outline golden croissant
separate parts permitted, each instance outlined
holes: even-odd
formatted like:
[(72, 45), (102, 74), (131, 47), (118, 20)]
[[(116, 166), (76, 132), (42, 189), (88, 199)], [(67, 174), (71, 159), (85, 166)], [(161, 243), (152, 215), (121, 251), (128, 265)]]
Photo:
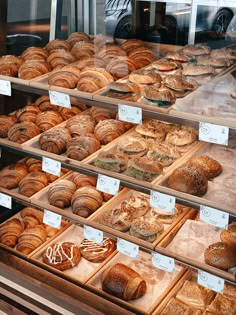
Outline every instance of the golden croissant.
[(24, 231), (23, 226), (20, 220), (15, 218), (7, 221), (0, 226), (0, 243), (10, 247), (14, 247), (16, 245), (19, 235)]
[(25, 229), (18, 239), (18, 243), (16, 247), (16, 249), (22, 253), (27, 255), (29, 254), (45, 242), (47, 238), (47, 234), (45, 228), (41, 225), (37, 225), (34, 227)]

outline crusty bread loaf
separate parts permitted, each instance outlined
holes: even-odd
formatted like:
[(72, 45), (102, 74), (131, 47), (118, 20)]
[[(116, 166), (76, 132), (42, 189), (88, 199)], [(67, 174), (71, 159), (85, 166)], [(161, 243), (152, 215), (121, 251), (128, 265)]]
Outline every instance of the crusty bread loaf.
[(190, 159), (187, 163), (187, 165), (193, 166), (202, 170), (207, 179), (210, 179), (217, 176), (221, 173), (222, 169), (222, 167), (220, 163), (214, 159), (206, 155), (199, 155), (201, 156), (196, 156)]
[(223, 230), (220, 235), (221, 240), (226, 243), (232, 246), (235, 246), (236, 248), (236, 222), (232, 222), (234, 223), (229, 224), (227, 229)]

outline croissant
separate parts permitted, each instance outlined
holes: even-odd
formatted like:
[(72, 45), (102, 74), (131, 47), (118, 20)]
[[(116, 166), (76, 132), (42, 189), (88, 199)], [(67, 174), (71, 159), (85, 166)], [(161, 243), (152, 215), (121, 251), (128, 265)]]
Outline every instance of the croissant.
[(95, 45), (97, 48), (101, 48), (102, 47), (108, 43), (109, 44), (114, 44), (114, 39), (110, 37), (103, 34), (98, 34), (93, 37), (93, 41)]
[(40, 129), (33, 123), (31, 122), (19, 122), (17, 123), (16, 123), (10, 128), (8, 132), (8, 136), (9, 140), (19, 143), (23, 143), (34, 137), (40, 133)]
[(59, 49), (50, 53), (50, 54), (47, 59), (48, 64), (50, 65), (52, 69), (58, 69), (62, 68), (62, 67), (74, 62), (75, 60), (74, 56), (69, 52), (71, 51), (67, 51), (63, 49)]
[(96, 50), (96, 49), (95, 45), (89, 42), (84, 41), (80, 41), (74, 44), (72, 50), (71, 48), (71, 53), (73, 54), (76, 59), (77, 60), (78, 60), (90, 57), (95, 54)]
[(97, 57), (102, 59), (107, 63), (109, 63), (111, 59), (116, 58), (119, 56), (126, 56), (126, 52), (120, 47), (117, 45), (108, 43), (101, 48), (96, 55)]
[(28, 158), (25, 160), (25, 164), (28, 168), (29, 172), (37, 171), (41, 171), (42, 169), (42, 162), (39, 160), (32, 158)]
[(36, 99), (35, 103), (33, 104), (36, 106), (41, 110), (39, 111), (45, 111), (52, 110), (56, 111), (59, 107), (56, 105), (50, 103), (50, 99), (49, 96), (43, 95), (45, 96), (42, 96)]
[(102, 289), (106, 292), (124, 300), (131, 300), (136, 299), (142, 296), (146, 293), (147, 288), (146, 281), (135, 271), (129, 267), (120, 263), (111, 266), (106, 269), (105, 270), (102, 275)]
[(21, 55), (21, 59), (24, 61), (29, 60), (37, 60), (41, 59), (45, 61), (47, 58), (49, 54), (47, 50), (43, 48), (39, 47), (30, 47), (26, 49), (25, 49)]
[(32, 105), (28, 105), (20, 109), (18, 109), (15, 113), (15, 117), (16, 115), (17, 120), (22, 122), (25, 121), (33, 122), (34, 124), (37, 115), (41, 113), (40, 109), (36, 106)]
[(133, 50), (134, 50), (139, 47), (142, 46), (144, 46), (144, 42), (141, 40), (134, 39), (131, 39), (127, 40), (121, 44), (121, 48), (127, 52), (128, 53)]
[(11, 126), (13, 126), (16, 121), (16, 118), (14, 116), (0, 115), (0, 138), (6, 138), (8, 134), (9, 128), (10, 130)]
[(57, 125), (62, 122), (63, 122), (63, 118), (62, 117), (58, 111), (48, 110), (50, 111), (45, 111), (38, 114), (36, 118), (35, 123), (41, 131), (45, 131)]
[(21, 59), (21, 58), (18, 57), (13, 55), (5, 55), (1, 57), (0, 60), (0, 64), (4, 64), (3, 63), (7, 64), (11, 63), (9, 64), (17, 64), (15, 65), (19, 66), (23, 63)]
[(19, 58), (13, 55), (5, 55), (7, 56), (2, 56), (0, 59), (0, 74), (3, 75), (14, 77), (17, 76), (20, 65), (21, 67), (22, 62), (23, 61)]
[(101, 192), (96, 190), (96, 188), (91, 186), (87, 186), (80, 188), (75, 191), (72, 197), (71, 203), (72, 205), (72, 212), (76, 214), (86, 218), (87, 217), (95, 211), (102, 205), (103, 201), (103, 197)]
[(51, 238), (52, 237), (58, 232), (58, 229), (53, 227), (49, 225), (43, 224), (44, 229), (45, 228), (47, 235), (47, 237)]
[(97, 179), (93, 177), (87, 175), (74, 172), (72, 175), (72, 179), (71, 179), (75, 184), (77, 189), (86, 186), (96, 186)]
[(57, 39), (49, 41), (45, 47), (46, 50), (50, 52), (49, 53), (53, 52), (55, 50), (59, 50), (59, 49), (61, 50), (70, 51), (71, 47), (69, 42), (68, 42), (64, 40)]
[[(49, 183), (51, 183), (58, 179), (58, 176), (48, 173), (46, 173), (47, 178)], [(68, 169), (62, 168), (61, 168), (60, 176), (62, 176), (68, 172)]]
[(56, 207), (64, 209), (70, 205), (72, 197), (76, 189), (76, 186), (72, 181), (64, 179), (61, 179), (56, 183), (49, 188), (48, 193), (48, 200), (50, 204)]
[(67, 40), (70, 44), (72, 46), (76, 43), (80, 41), (88, 42), (90, 41), (90, 37), (85, 33), (81, 32), (73, 32), (75, 33), (71, 33)]
[(50, 66), (45, 61), (41, 60), (26, 60), (20, 67), (18, 73), (19, 78), (26, 80), (30, 80), (37, 77), (47, 73), (51, 70)]
[(101, 144), (107, 144), (124, 133), (126, 130), (124, 123), (120, 121), (112, 119), (107, 119), (100, 121), (96, 126), (94, 132), (95, 136), (100, 140)]
[(128, 54), (128, 55), (135, 63), (137, 67), (138, 68), (142, 68), (151, 63), (159, 58), (152, 50), (143, 46), (143, 47), (140, 46), (135, 49), (130, 51)]
[(104, 68), (106, 67), (106, 63), (100, 58), (97, 58), (93, 56), (94, 57), (88, 57), (78, 61), (75, 63), (78, 69), (82, 70), (87, 67), (93, 67)]
[(16, 244), (19, 236), (23, 231), (24, 230), (20, 220), (15, 218), (7, 221), (0, 226), (0, 243), (10, 247), (14, 247)]
[(26, 207), (22, 209), (20, 213), (22, 218), (23, 218), (24, 228), (31, 228), (36, 226), (42, 224), (43, 220), (43, 213), (40, 211), (32, 207)]
[(75, 106), (71, 106), (71, 108), (60, 107), (58, 110), (58, 111), (64, 120), (67, 120), (72, 117), (79, 114), (80, 112), (81, 114), (81, 110), (77, 107)]
[(92, 93), (106, 86), (110, 83), (114, 81), (114, 79), (110, 73), (104, 69), (102, 68), (85, 68), (81, 73), (78, 81), (77, 88), (78, 90), (90, 93)]
[(18, 186), (19, 182), (28, 174), (28, 170), (26, 166), (22, 163), (17, 163), (4, 167), (0, 172), (0, 186), (5, 188), (8, 189), (12, 189)]
[(112, 59), (111, 60), (108, 64), (106, 68), (106, 70), (112, 74), (115, 80), (123, 77), (127, 75), (136, 70), (137, 70), (137, 66), (135, 62), (129, 57), (125, 56), (119, 56)]
[(46, 174), (42, 172), (36, 171), (30, 173), (21, 180), (19, 184), (19, 191), (21, 194), (26, 196), (29, 197), (31, 196), (42, 189), (48, 185), (48, 180)]
[[(57, 86), (70, 89), (74, 89), (77, 85), (79, 79), (78, 75), (70, 71), (63, 70), (61, 69), (62, 70), (57, 70), (50, 73), (48, 79), (48, 84), (53, 86)], [(79, 69), (78, 70), (79, 72)]]
[(64, 127), (58, 127), (51, 130), (49, 130), (41, 134), (39, 138), (39, 143), (40, 147), (42, 150), (57, 154), (61, 154), (62, 153), (66, 150), (66, 146), (69, 141), (72, 138), (68, 129)]
[(96, 123), (94, 119), (91, 116), (87, 115), (79, 115), (73, 117), (67, 121), (66, 126), (70, 132), (72, 137), (76, 136), (85, 135), (88, 133), (93, 133)]
[(73, 106), (74, 108), (74, 106), (78, 108), (82, 111), (86, 110), (87, 109), (87, 105), (83, 103), (82, 103), (79, 101), (78, 100), (76, 97), (71, 97), (73, 96), (70, 97), (71, 105)]
[(93, 135), (95, 134), (86, 134), (88, 135), (77, 136), (73, 138), (71, 138), (69, 142), (67, 144), (67, 151), (66, 153), (67, 157), (80, 161), (84, 159), (96, 151), (101, 147), (99, 140)]
[(20, 251), (22, 253), (27, 255), (29, 254), (45, 242), (47, 238), (47, 234), (45, 228), (41, 225), (35, 225), (37, 226), (25, 229), (18, 239), (18, 243), (16, 247), (16, 250)]
[(91, 107), (90, 110), (90, 114), (92, 117), (96, 122), (97, 124), (100, 120), (109, 119), (114, 119), (116, 116), (116, 112), (112, 110), (108, 109), (95, 107)]

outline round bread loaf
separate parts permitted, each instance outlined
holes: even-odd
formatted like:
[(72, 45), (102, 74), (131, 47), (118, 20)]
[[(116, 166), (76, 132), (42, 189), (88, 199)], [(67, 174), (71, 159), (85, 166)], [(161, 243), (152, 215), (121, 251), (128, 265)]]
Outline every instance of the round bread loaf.
[(192, 158), (188, 161), (187, 165), (192, 166), (193, 166), (202, 170), (207, 179), (209, 179), (218, 176), (222, 171), (222, 167), (220, 163), (214, 159), (206, 155), (202, 155), (200, 156), (196, 156)]
[(236, 248), (236, 222), (234, 222), (228, 225), (228, 229), (223, 230), (220, 235), (221, 240), (226, 243), (232, 246), (235, 246)]

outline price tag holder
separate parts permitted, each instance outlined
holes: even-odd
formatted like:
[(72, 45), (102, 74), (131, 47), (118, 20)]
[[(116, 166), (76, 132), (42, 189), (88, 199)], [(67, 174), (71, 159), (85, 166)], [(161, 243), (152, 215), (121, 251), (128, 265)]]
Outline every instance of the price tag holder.
[(0, 194), (0, 205), (6, 208), (11, 209), (12, 209), (12, 198), (9, 196), (5, 194), (1, 193)]
[(66, 94), (59, 92), (49, 90), (49, 96), (51, 104), (57, 105), (62, 107), (71, 108), (70, 96)]
[(12, 95), (11, 86), (11, 82), (9, 81), (4, 80), (0, 80), (0, 94), (8, 96), (11, 96)]
[(229, 214), (223, 211), (218, 210), (210, 207), (201, 205), (200, 208), (200, 220), (209, 224), (213, 225), (217, 227), (224, 228), (224, 230), (227, 226), (229, 222)]
[(175, 197), (168, 195), (155, 191), (151, 190), (150, 193), (150, 203), (151, 207), (159, 209), (165, 211), (169, 213), (173, 213), (174, 212), (176, 199)]
[(142, 109), (137, 107), (127, 106), (129, 105), (118, 104), (118, 114), (119, 120), (120, 120), (136, 124), (142, 124)]
[(43, 171), (59, 177), (61, 173), (61, 162), (56, 161), (52, 159), (45, 157), (43, 157), (42, 160), (42, 169)]
[(119, 252), (132, 258), (138, 258), (139, 250), (139, 246), (130, 242), (127, 241), (120, 238), (118, 238), (117, 241), (117, 249)]
[(202, 122), (200, 122), (199, 125), (199, 140), (201, 140), (207, 142), (223, 145), (228, 145), (229, 129), (228, 127), (218, 125)]
[(216, 292), (223, 294), (224, 292), (224, 279), (221, 278), (217, 276), (211, 274), (204, 271), (198, 270), (198, 278), (197, 280), (198, 284), (203, 286)]
[(100, 244), (104, 243), (103, 242), (103, 231), (98, 230), (92, 227), (85, 225), (84, 226), (84, 238), (97, 243)]
[(119, 190), (120, 184), (120, 180), (118, 179), (112, 178), (104, 175), (98, 174), (98, 176), (96, 188), (97, 190), (113, 195), (117, 195)]
[(156, 252), (152, 252), (152, 262), (153, 266), (159, 269), (169, 272), (174, 272), (175, 270), (175, 262), (173, 258), (160, 254)]
[(60, 229), (61, 223), (61, 219), (62, 219), (61, 215), (58, 214), (45, 209), (44, 211), (43, 222), (43, 223), (51, 226), (55, 228)]

